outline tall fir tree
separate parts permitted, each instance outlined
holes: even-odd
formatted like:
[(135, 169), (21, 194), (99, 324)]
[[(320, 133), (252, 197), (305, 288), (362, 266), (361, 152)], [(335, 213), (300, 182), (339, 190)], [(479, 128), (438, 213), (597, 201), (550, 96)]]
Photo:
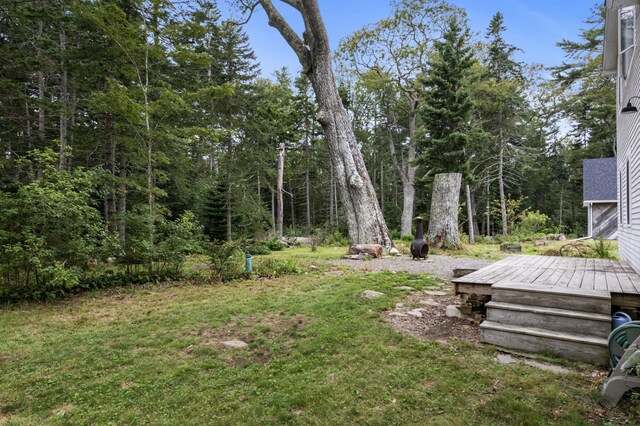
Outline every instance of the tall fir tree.
[(473, 112), (473, 103), (467, 86), (475, 58), (470, 42), (470, 32), (465, 17), (453, 17), (448, 22), (442, 40), (436, 41), (432, 58), (429, 62), (429, 71), (422, 81), (424, 87), (421, 114), (425, 134), (420, 143), (420, 153), (416, 161), (434, 173), (449, 173), (454, 172), (467, 174), (465, 153), (469, 138), (469, 129), (470, 119)]

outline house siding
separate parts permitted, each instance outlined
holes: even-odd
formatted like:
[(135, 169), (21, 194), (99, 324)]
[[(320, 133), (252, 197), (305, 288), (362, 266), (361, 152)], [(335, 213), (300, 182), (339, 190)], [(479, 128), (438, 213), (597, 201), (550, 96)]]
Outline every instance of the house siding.
[(592, 221), (591, 228), (591, 236), (594, 238), (613, 239), (617, 239), (617, 226), (618, 220), (617, 207), (617, 203), (595, 203), (590, 206), (591, 215), (589, 215)]
[[(621, 222), (618, 227), (619, 253), (621, 258), (629, 263), (640, 274), (640, 117), (640, 113), (622, 115), (618, 112), (632, 96), (640, 96), (640, 63), (638, 59), (640, 55), (640, 45), (636, 42), (634, 55), (627, 80), (618, 79), (617, 155), (618, 182), (617, 187), (620, 213), (619, 218)], [(640, 42), (640, 25), (636, 24), (636, 40)], [(637, 8), (637, 23), (640, 23), (640, 8)], [(636, 98), (634, 105), (639, 106), (639, 102)]]

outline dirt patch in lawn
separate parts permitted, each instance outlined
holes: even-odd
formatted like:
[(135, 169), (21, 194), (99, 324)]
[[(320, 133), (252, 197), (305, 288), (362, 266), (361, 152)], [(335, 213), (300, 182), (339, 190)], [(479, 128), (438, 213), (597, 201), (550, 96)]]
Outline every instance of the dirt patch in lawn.
[[(274, 355), (281, 354), (289, 350), (307, 322), (306, 316), (302, 315), (286, 316), (270, 315), (260, 318), (248, 317), (233, 319), (224, 326), (215, 329), (205, 324), (200, 324), (196, 329), (185, 334), (178, 334), (178, 338), (185, 339), (193, 338), (194, 341), (180, 351), (183, 355), (196, 355), (200, 353), (208, 353), (207, 349), (214, 350), (219, 353), (228, 365), (244, 365), (250, 362), (268, 363)], [(225, 346), (224, 342), (234, 341), (246, 343), (246, 347), (235, 347)]]
[[(451, 295), (443, 296), (428, 295), (423, 291), (414, 291), (400, 301), (396, 308), (384, 313), (384, 319), (401, 332), (423, 340), (436, 341), (447, 343), (453, 339), (468, 341), (480, 346), (480, 330), (479, 325), (462, 319), (445, 317), (447, 305), (461, 305), (460, 297)], [(451, 288), (448, 286), (443, 288), (444, 292), (451, 293)]]

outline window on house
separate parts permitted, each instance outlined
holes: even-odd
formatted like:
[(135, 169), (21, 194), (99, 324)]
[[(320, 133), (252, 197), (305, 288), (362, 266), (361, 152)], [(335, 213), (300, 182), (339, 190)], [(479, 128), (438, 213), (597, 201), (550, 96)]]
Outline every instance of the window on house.
[(626, 208), (627, 220), (627, 224), (631, 224), (631, 216), (630, 189), (630, 173), (629, 160), (627, 160), (626, 163)]
[(619, 175), (618, 187), (619, 189), (619, 203), (618, 207), (619, 217), (619, 223), (623, 225), (623, 207), (622, 186), (622, 173), (620, 170)]
[(631, 63), (635, 46), (635, 6), (620, 8), (620, 14), (619, 45), (620, 67), (621, 74), (626, 80)]

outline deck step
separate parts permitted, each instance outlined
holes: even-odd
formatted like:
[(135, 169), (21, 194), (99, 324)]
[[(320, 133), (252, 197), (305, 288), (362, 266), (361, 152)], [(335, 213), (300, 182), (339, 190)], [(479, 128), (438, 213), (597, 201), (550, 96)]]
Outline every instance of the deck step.
[(574, 288), (535, 286), (530, 284), (512, 283), (501, 283), (492, 285), (492, 301), (504, 303), (541, 307), (563, 309), (588, 313), (610, 315), (611, 307), (611, 295), (606, 291), (580, 289), (578, 294)]
[(527, 327), (533, 327), (546, 330), (571, 333), (586, 334), (593, 336), (606, 338), (611, 331), (611, 317), (606, 314), (597, 314), (564, 309), (517, 304), (492, 301), (486, 304), (487, 312), (487, 320), (505, 324), (517, 325)]
[(481, 341), (501, 347), (520, 350), (535, 353), (551, 353), (566, 358), (593, 363), (606, 364), (608, 359), (607, 338), (596, 337), (584, 334), (568, 333), (523, 326), (499, 323), (494, 321), (484, 321), (481, 325)]

